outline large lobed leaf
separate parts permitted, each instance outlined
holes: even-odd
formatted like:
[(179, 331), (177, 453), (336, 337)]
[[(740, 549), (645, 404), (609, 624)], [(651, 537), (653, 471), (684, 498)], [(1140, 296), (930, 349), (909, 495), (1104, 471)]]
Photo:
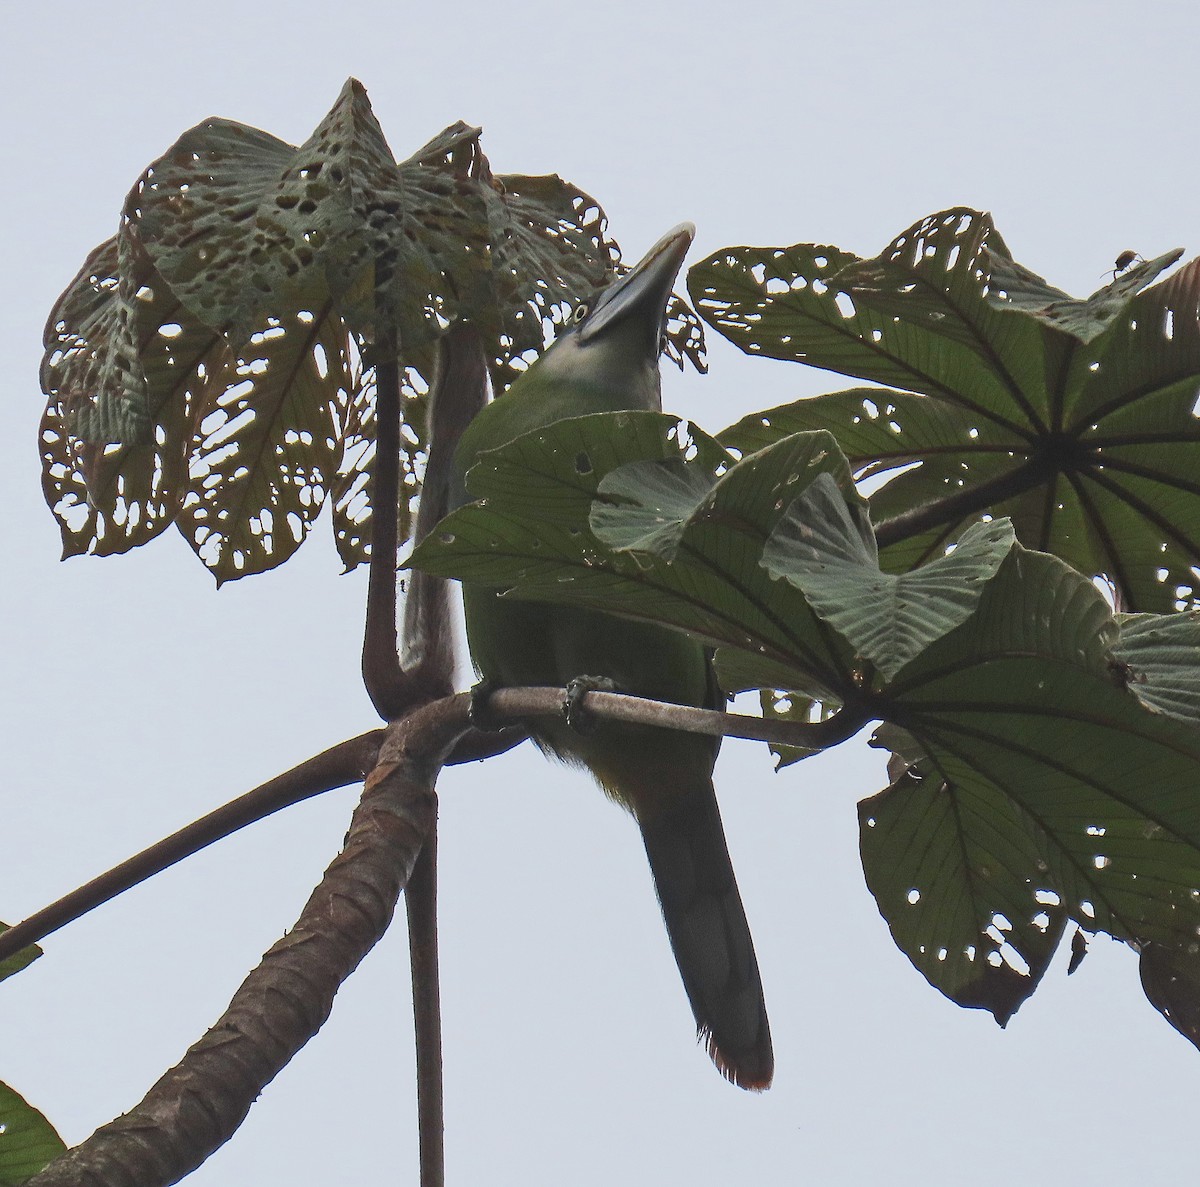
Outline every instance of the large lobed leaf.
[(799, 430), (825, 428), (836, 436), (859, 476), (894, 475), (871, 499), (887, 569), (904, 570), (938, 554), (981, 514), (1008, 515), (1025, 546), (1056, 553), (1086, 575), (1105, 575), (1128, 610), (1164, 612), (1197, 602), (1195, 566), (1200, 565), (1200, 485), (1195, 480), (1200, 430), (1194, 407), (1200, 379), (1200, 261), (1194, 261), (1161, 283), (1143, 287), (1177, 257), (1175, 252), (1130, 269), (1086, 301), (1073, 303), (1015, 264), (987, 215), (956, 208), (931, 216), (908, 229), (872, 261), (830, 247), (726, 248), (691, 269), (688, 284), (700, 315), (747, 352), (797, 361), (885, 385), (884, 390), (842, 392), (753, 415), (720, 435), (726, 446), (744, 451)]
[(1150, 711), (1133, 692), (1176, 687), (1194, 651), (1182, 635), (1151, 646), (1127, 623), (1123, 645), (1109, 605), (1090, 581), (1055, 557), (1022, 549), (1000, 522), (973, 529), (947, 557), (900, 577), (882, 573), (844, 461), (828, 433), (795, 434), (736, 461), (712, 441), (666, 416), (630, 413), (565, 420), (486, 455), (468, 477), (470, 490), (484, 501), (461, 509), (416, 554), (413, 562), (442, 574), (503, 584), (509, 596), (568, 601), (688, 629), (723, 648), (724, 669), (746, 688), (758, 677), (784, 693), (886, 723), (896, 760), (892, 786), (862, 807), (863, 855), (866, 878), (898, 943), (929, 981), (960, 1004), (988, 1008), (1003, 1023), (1037, 985), (1069, 919), (1134, 944), (1181, 952), (1196, 939), (1200, 913), (1200, 734), (1177, 714)]
[[(471, 318), (486, 336), (494, 387), (501, 389), (534, 358), (577, 300), (610, 279), (620, 257), (596, 200), (557, 176), (494, 176), (479, 146), (479, 129), (455, 123), (405, 161), (395, 161), (360, 83), (350, 80), (311, 137), (298, 148), (242, 123), (212, 118), (191, 129), (145, 171), (127, 198), (119, 234), (98, 248), (56, 304), (47, 327), (41, 385), (49, 398), (41, 429), (44, 489), (61, 526), (65, 554), (123, 552), (177, 524), (219, 581), (279, 565), (299, 546), (331, 492), (336, 541), (347, 568), (367, 559), (374, 441), (374, 344), (398, 340), (402, 375), (402, 525), (418, 495), (425, 456), (425, 395), (435, 375), (435, 342), (455, 318)], [(703, 337), (690, 309), (674, 319), (674, 354), (703, 366)]]

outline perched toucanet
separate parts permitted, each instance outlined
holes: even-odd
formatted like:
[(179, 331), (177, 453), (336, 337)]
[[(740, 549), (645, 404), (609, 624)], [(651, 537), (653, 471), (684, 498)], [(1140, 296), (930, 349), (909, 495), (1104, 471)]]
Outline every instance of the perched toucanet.
[[(589, 769), (607, 793), (631, 812), (640, 827), (669, 937), (701, 1037), (722, 1074), (744, 1088), (762, 1090), (772, 1082), (773, 1056), (756, 957), (726, 844), (712, 780), (719, 739), (653, 727), (601, 722), (585, 733), (560, 720), (539, 719), (532, 724), (533, 737), (543, 751)], [(608, 411), (661, 409), (659, 362), (670, 293), (695, 231), (685, 223), (666, 234), (633, 270), (574, 312), (569, 325), (535, 363), (469, 424), (458, 447), (451, 479), (453, 505), (468, 502), (465, 475), (481, 453), (560, 419)], [(563, 686), (579, 676), (606, 678), (623, 692), (691, 706), (724, 707), (708, 648), (677, 631), (581, 608), (517, 600), (483, 584), (463, 581), (467, 638), (475, 667), (484, 680), (502, 686)]]

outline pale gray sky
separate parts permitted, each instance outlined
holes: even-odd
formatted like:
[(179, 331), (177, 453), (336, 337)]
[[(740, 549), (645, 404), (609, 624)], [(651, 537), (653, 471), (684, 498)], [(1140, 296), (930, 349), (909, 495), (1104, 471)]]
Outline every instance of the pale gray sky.
[[(302, 142), (352, 73), (362, 80), (398, 156), (458, 118), (485, 125), (484, 146), (498, 171), (559, 172), (599, 197), (631, 257), (683, 218), (698, 224), (695, 260), (728, 243), (831, 242), (869, 256), (922, 215), (959, 203), (990, 209), (1017, 258), (1070, 292), (1091, 292), (1121, 250), (1198, 252), (1195, 65), (1200, 13), (1193, 3), (823, 4), (510, 4), (86, 3), (10, 10), (4, 36), (6, 291), (3, 320), (3, 616), (7, 659), (2, 734), (7, 761), (0, 846), (0, 917), (10, 922), (281, 768), (374, 723), (357, 672), (365, 576), (339, 577), (326, 520), (291, 564), (219, 591), (175, 532), (124, 559), (59, 562), (56, 526), (40, 499), (36, 436), (40, 337), (47, 310), (91, 247), (113, 231), (123, 196), (141, 169), (187, 127), (214, 113)], [(1070, 983), (1061, 958), (1007, 1030), (936, 995), (895, 949), (860, 876), (853, 803), (883, 786), (882, 761), (859, 742), (775, 777), (763, 748), (729, 742), (716, 781), (762, 968), (778, 1055), (776, 1087), (757, 1098), (725, 1085), (696, 1045), (634, 827), (584, 780), (523, 751), (442, 781), (442, 931), (450, 1182), (461, 1184), (954, 1184), (1170, 1182), (1192, 1169), (1200, 1058), (1141, 998), (1134, 954), (1101, 939)], [(0, 988), (0, 1076), (43, 1109), (72, 1143), (132, 1103), (219, 1013), (246, 970), (291, 921), (340, 841), (354, 797), (346, 791), (294, 810), (208, 852), (53, 937), (39, 965)], [(241, 1132), (190, 1184), (414, 1182), (415, 1138), (405, 937), (397, 926), (341, 992), (329, 1025), (266, 1092)], [(666, 403), (714, 431), (753, 409), (844, 385), (837, 378), (743, 357), (714, 340), (709, 377), (670, 377)]]

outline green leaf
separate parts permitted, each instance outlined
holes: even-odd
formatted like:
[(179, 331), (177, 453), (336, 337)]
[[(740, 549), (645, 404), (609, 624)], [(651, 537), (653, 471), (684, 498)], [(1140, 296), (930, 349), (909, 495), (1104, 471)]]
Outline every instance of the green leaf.
[(1200, 613), (1190, 612), (1167, 615), (1122, 615), (1118, 618), (1120, 633), (1112, 651), (1131, 692), (1148, 708), (1194, 725), (1200, 724)]
[(1200, 1048), (1200, 954), (1195, 943), (1182, 948), (1156, 943), (1142, 945), (1140, 960), (1140, 978), (1147, 999), (1174, 1028), (1194, 1045)]
[(701, 315), (744, 350), (828, 368), (903, 390), (837, 393), (750, 418), (722, 434), (723, 443), (742, 451), (801, 428), (824, 427), (836, 436), (860, 477), (895, 476), (871, 497), (884, 568), (900, 571), (935, 556), (981, 514), (1009, 517), (1022, 544), (1059, 555), (1086, 575), (1105, 575), (1127, 609), (1163, 613), (1199, 601), (1194, 568), (1200, 565), (1200, 485), (1196, 481), (1200, 424), (1193, 412), (1200, 379), (1200, 261), (1194, 261), (1161, 283), (1138, 291), (1171, 256), (1132, 269), (1081, 306), (1069, 334), (1028, 309), (993, 305), (989, 269), (1010, 256), (987, 215), (959, 209), (931, 216), (902, 234), (872, 261), (824, 247), (728, 248), (693, 268), (688, 280)]
[(970, 789), (949, 785), (935, 774), (922, 776), (910, 769), (883, 792), (859, 803), (860, 848), (866, 882), (899, 948), (930, 983), (961, 1007), (989, 1009), (1002, 1027), (1037, 986), (1053, 956), (1067, 920), (1058, 893), (1041, 887), (1035, 873), (1045, 866), (1038, 829), (1014, 802), (994, 787), (976, 786)]
[(1016, 549), (986, 587), (975, 615), (916, 658), (887, 689), (888, 704), (881, 715), (908, 731), (921, 743), (943, 782), (970, 795), (1007, 797), (1037, 826), (1047, 869), (1026, 871), (1038, 890), (1058, 892), (1067, 913), (1085, 927), (1131, 941), (1192, 942), (1200, 919), (1200, 804), (1194, 792), (1200, 778), (1200, 732), (1143, 708), (1113, 670), (1108, 651), (1116, 632), (1106, 603), (1090, 582), (1053, 558)]
[[(30, 944), (12, 956), (0, 961), (0, 982), (12, 976), (26, 968), (43, 954), (42, 950), (37, 944)], [(0, 934), (9, 929), (9, 925), (0, 923)]]
[(596, 537), (615, 550), (652, 552), (668, 561), (674, 558), (686, 523), (711, 491), (717, 478), (700, 467), (686, 465), (680, 460), (632, 462), (607, 474), (597, 487), (597, 494), (616, 502), (595, 502), (590, 515), (590, 527)]
[(1021, 422), (1005, 407), (1024, 382), (1035, 379), (1044, 360), (1038, 326), (998, 313), (984, 299), (979, 274), (982, 249), (997, 238), (989, 216), (955, 208), (929, 217), (903, 233), (875, 260), (867, 261), (833, 247), (799, 244), (789, 248), (729, 248), (715, 253), (688, 271), (689, 292), (700, 315), (746, 352), (805, 363), (904, 390), (948, 398), (1000, 427), (1017, 428)]
[[(125, 206), (130, 226), (175, 294), (204, 323), (246, 338), (262, 319), (288, 309), (318, 309), (333, 301), (352, 328), (370, 337), (379, 301), (408, 349), (439, 335), (438, 319), (456, 316), (456, 290), (469, 288), (469, 275), (485, 265), (484, 215), (474, 186), (450, 169), (417, 160), (397, 166), (360, 83), (351, 79), (307, 142), (297, 149), (263, 132), (232, 121), (210, 118), (187, 132), (147, 170)], [(439, 148), (478, 136), (478, 130), (458, 126)]]
[[(855, 667), (846, 647), (814, 617), (803, 597), (785, 583), (771, 580), (756, 562), (767, 536), (793, 495), (821, 472), (834, 473), (847, 498), (857, 499), (844, 458), (827, 434), (796, 435), (729, 468), (729, 457), (712, 439), (666, 415), (628, 412), (567, 419), (525, 435), (486, 455), (468, 474), (468, 490), (483, 501), (458, 510), (414, 553), (411, 563), (433, 573), (506, 587), (509, 596), (569, 602), (686, 629), (713, 644), (749, 651), (795, 670), (799, 684), (824, 688)], [(715, 483), (670, 545), (677, 560), (670, 564), (658, 553), (680, 528), (662, 508), (629, 502), (634, 495), (655, 498), (644, 483), (620, 482), (620, 496), (599, 492), (606, 476), (631, 462), (678, 462), (687, 457)], [(593, 500), (608, 510), (604, 528), (626, 540), (646, 530), (647, 510), (663, 516), (662, 537), (654, 540), (657, 551), (616, 551), (595, 535), (590, 525)]]
[(1086, 343), (1101, 335), (1123, 311), (1129, 300), (1166, 269), (1176, 263), (1183, 256), (1183, 249), (1177, 249), (1150, 261), (1143, 261), (1114, 277), (1112, 281), (1084, 300), (1078, 300), (1048, 284), (1044, 279), (997, 251), (988, 252), (990, 268), (988, 300), (998, 309), (1010, 309), (1028, 313), (1049, 325)]
[[(210, 119), (190, 130), (146, 170), (128, 197), (119, 234), (96, 249), (54, 307), (46, 333), (41, 385), (49, 398), (40, 433), (45, 495), (60, 523), (65, 554), (125, 552), (176, 523), (220, 581), (271, 568), (295, 552), (331, 492), (337, 548), (348, 569), (368, 558), (374, 435), (373, 344), (392, 336), (402, 342), (402, 527), (419, 492), (425, 448), (426, 393), (435, 376), (436, 341), (456, 317), (479, 325), (490, 349), (493, 385), (498, 391), (543, 348), (548, 328), (563, 321), (576, 301), (610, 279), (620, 259), (596, 200), (558, 176), (494, 176), (479, 146), (479, 129), (455, 123), (405, 161), (395, 162), (361, 85), (351, 79), (310, 139), (298, 148), (232, 120)], [(678, 301), (673, 303), (674, 354), (703, 364), (703, 335), (693, 313)]]
[(41, 1112), (30, 1105), (12, 1088), (0, 1082), (0, 1187), (17, 1187), (36, 1174), (55, 1158), (64, 1153), (67, 1147)]
[(992, 579), (1015, 542), (1008, 520), (972, 524), (951, 553), (941, 556), (921, 568), (897, 576), (880, 570), (873, 535), (864, 515), (854, 519), (831, 476), (821, 475), (790, 507), (769, 538), (761, 562), (771, 575), (786, 580), (802, 591), (815, 612), (890, 679), (926, 647), (962, 623), (974, 612), (987, 581)]

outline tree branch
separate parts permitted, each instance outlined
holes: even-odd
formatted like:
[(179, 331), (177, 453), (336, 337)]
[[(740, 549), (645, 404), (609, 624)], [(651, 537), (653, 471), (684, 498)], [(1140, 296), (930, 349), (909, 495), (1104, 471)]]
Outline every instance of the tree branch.
[(361, 781), (374, 764), (385, 734), (380, 728), (339, 743), (226, 804), (107, 871), (0, 934), (0, 962), (147, 879), (237, 831), (280, 810), (330, 790)]
[[(849, 739), (874, 718), (869, 707), (846, 706), (821, 722), (776, 721), (745, 715), (678, 705), (614, 692), (588, 691), (580, 706), (600, 718), (716, 736), (736, 737), (810, 749), (823, 749)], [(499, 718), (518, 718), (561, 715), (565, 692), (562, 688), (499, 688), (488, 697), (488, 711)]]
[[(336, 746), (168, 839), (190, 834), (194, 840), (218, 818), (244, 816), (247, 802), (291, 781), (309, 789), (279, 798), (276, 808), (317, 793), (312, 774), (317, 769), (348, 776), (373, 754), (378, 755), (341, 851), (308, 901), (296, 925), (268, 953), (235, 994), (224, 1016), (128, 1113), (106, 1125), (27, 1182), (27, 1187), (165, 1187), (191, 1172), (234, 1133), (261, 1091), (326, 1021), (339, 986), (386, 931), (400, 891), (412, 885), (413, 872), (437, 814), (434, 781), (463, 738), (471, 734), (468, 693), (425, 705), (383, 731), (374, 731)], [(714, 735), (736, 736), (808, 747), (826, 747), (853, 735), (871, 718), (866, 710), (843, 710), (821, 723), (778, 722), (598, 691), (586, 693), (585, 707), (599, 717)], [(561, 713), (566, 690), (555, 688), (497, 689), (488, 705), (497, 716), (517, 719)], [(440, 1174), (441, 1110), (423, 1112), (423, 1174)], [(417, 1010), (428, 1009), (419, 999), (436, 993), (436, 979), (414, 963), (414, 1003)], [(53, 911), (49, 908), (0, 937), (0, 944), (17, 932), (21, 948), (40, 936), (29, 924)], [(428, 1047), (419, 1054), (423, 1074), (434, 1074), (441, 1052)], [(161, 844), (88, 885), (95, 886), (161, 848)], [(433, 953), (433, 946), (418, 931), (409, 940), (422, 953)], [(429, 1187), (441, 1181), (432, 1177), (422, 1180)], [(219, 835), (234, 831), (227, 821)]]
[[(386, 731), (377, 729), (344, 741), (254, 789), (123, 862), (0, 934), (0, 961), (7, 958), (190, 855), (275, 812), (316, 795), (358, 781), (371, 766)], [(868, 712), (845, 709), (819, 723), (788, 722), (687, 707), (615, 693), (596, 691), (586, 693), (585, 707), (598, 717), (720, 736), (738, 737), (806, 748), (826, 748), (850, 737), (872, 719)], [(566, 691), (555, 688), (517, 688), (495, 690), (488, 703), (495, 716), (521, 722), (522, 718), (560, 715)], [(524, 724), (514, 724), (492, 734), (465, 726), (444, 765), (479, 761), (507, 751), (529, 736)]]
[(467, 724), (468, 697), (460, 696), (423, 707), (389, 729), (341, 851), (310, 898), (294, 928), (275, 944), (238, 990), (223, 1017), (135, 1106), (29, 1180), (27, 1187), (164, 1187), (191, 1172), (234, 1133), (261, 1091), (328, 1018), (336, 990), (387, 929), (399, 894), (408, 882), (435, 813), (434, 778)]

